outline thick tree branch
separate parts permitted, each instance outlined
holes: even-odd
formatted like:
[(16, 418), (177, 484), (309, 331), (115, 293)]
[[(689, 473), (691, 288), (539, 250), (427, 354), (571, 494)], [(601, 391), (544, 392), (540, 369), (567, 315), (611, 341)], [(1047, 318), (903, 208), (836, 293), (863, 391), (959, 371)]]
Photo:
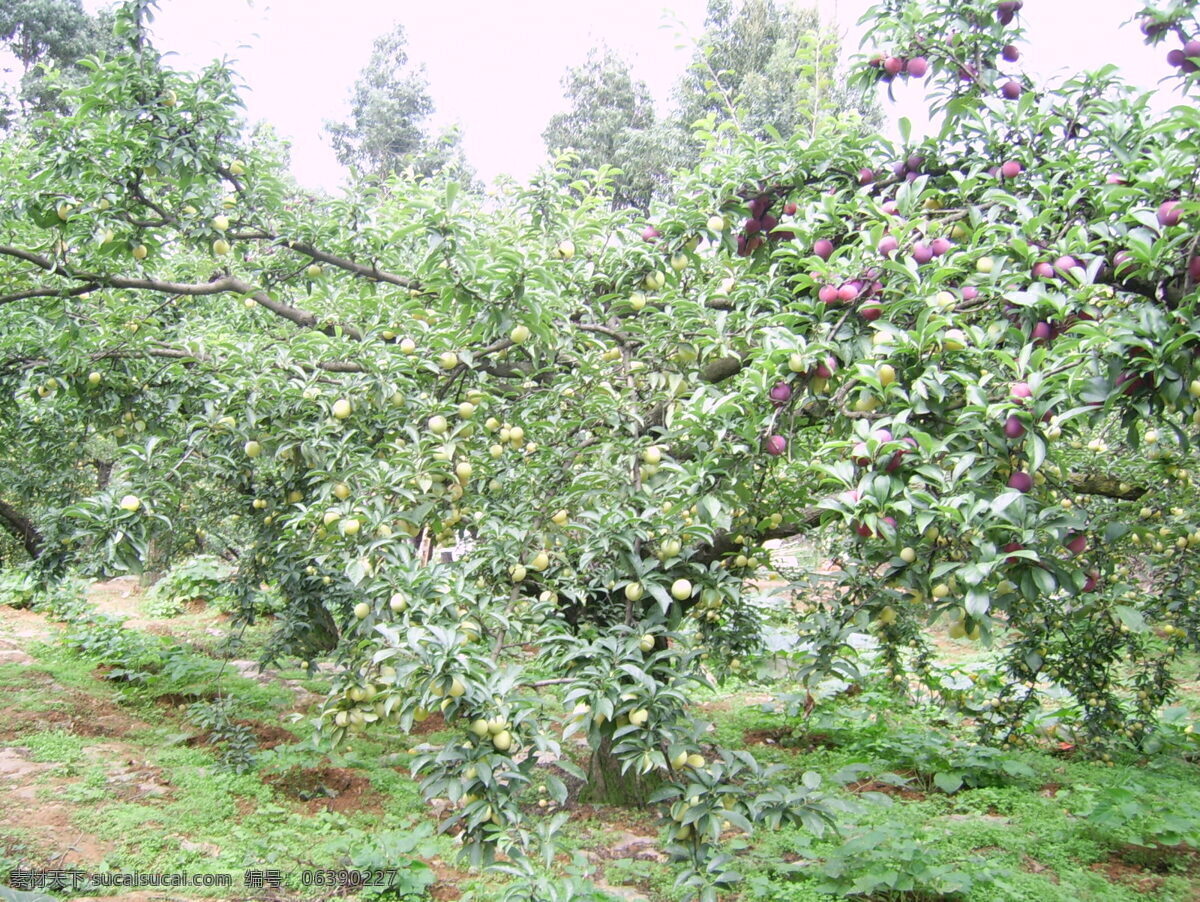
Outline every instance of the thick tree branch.
[(186, 283), (150, 278), (137, 278), (79, 271), (45, 256), (14, 247), (0, 245), (0, 255), (24, 260), (50, 273), (98, 287), (120, 288), (195, 297), (226, 293), (236, 293), (250, 298), (273, 313), (303, 328), (316, 329), (331, 335), (340, 331), (352, 338), (361, 340), (362, 334), (355, 326), (319, 325), (316, 316), (312, 313), (275, 300), (264, 291), (239, 278), (227, 276), (203, 283)]
[(1095, 495), (1126, 500), (1136, 500), (1148, 491), (1146, 487), (1130, 485), (1110, 476), (1095, 474), (1068, 474), (1066, 481), (1072, 491), (1081, 494)]
[[(805, 533), (818, 526), (826, 511), (820, 508), (807, 508), (799, 513), (798, 517), (756, 535), (758, 541), (765, 541), (790, 538)], [(735, 542), (736, 534), (722, 531), (717, 533), (712, 544), (699, 550), (692, 558), (693, 561), (709, 564), (741, 552), (742, 546)]]
[[(284, 244), (288, 249), (306, 256), (317, 262), (325, 263), (372, 280), (391, 284), (410, 289), (420, 288), (418, 281), (380, 269), (374, 264), (366, 265), (322, 251), (307, 243), (296, 241), (285, 241)], [(277, 238), (278, 236), (264, 235), (263, 237)]]
[(642, 345), (643, 341), (618, 330), (597, 324), (577, 323), (574, 327), (581, 331), (605, 335), (623, 345), (638, 346)]
[(718, 383), (739, 373), (745, 365), (745, 360), (736, 354), (712, 361), (700, 371), (699, 378), (705, 383)]
[(44, 297), (75, 297), (98, 289), (102, 286), (93, 284), (70, 288), (43, 288), (31, 289), (0, 296), (0, 306), (11, 303), (31, 298)]
[(44, 543), (43, 538), (33, 523), (23, 516), (11, 506), (0, 500), (0, 525), (18, 539), (31, 558), (36, 558), (40, 556)]

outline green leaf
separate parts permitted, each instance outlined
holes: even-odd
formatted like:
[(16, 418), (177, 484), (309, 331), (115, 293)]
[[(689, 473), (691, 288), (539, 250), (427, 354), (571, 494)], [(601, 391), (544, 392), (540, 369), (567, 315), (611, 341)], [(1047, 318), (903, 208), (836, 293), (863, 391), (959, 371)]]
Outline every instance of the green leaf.
[(1125, 605), (1118, 604), (1114, 606), (1114, 610), (1123, 625), (1132, 632), (1143, 633), (1149, 629), (1141, 610)]
[(961, 774), (950, 772), (938, 772), (933, 777), (934, 784), (942, 791), (947, 794), (952, 794), (958, 791), (963, 785), (963, 780)]

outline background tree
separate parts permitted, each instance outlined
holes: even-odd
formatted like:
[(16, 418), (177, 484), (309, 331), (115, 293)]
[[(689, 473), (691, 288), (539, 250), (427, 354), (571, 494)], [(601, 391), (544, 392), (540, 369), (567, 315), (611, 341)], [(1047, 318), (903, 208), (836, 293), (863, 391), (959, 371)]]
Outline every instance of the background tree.
[(632, 77), (628, 63), (610, 50), (593, 50), (584, 64), (568, 71), (562, 83), (572, 109), (553, 116), (543, 136), (551, 153), (570, 148), (579, 154), (570, 171), (576, 172), (608, 165), (623, 170), (613, 181), (614, 204), (645, 209), (651, 197), (665, 198), (673, 169), (695, 166), (703, 149), (721, 131), (731, 131), (766, 140), (802, 134), (810, 137), (840, 116), (868, 132), (879, 123), (879, 114), (871, 95), (846, 88), (839, 66), (840, 43), (831, 32), (822, 28), (817, 13), (783, 0), (712, 0), (692, 65), (676, 91), (676, 108), (659, 122), (647, 86)]
[(359, 173), (379, 177), (401, 173), (410, 168), (418, 174), (427, 176), (437, 172), (469, 181), (473, 175), (462, 151), (459, 131), (453, 127), (434, 137), (427, 131), (427, 119), (435, 112), (423, 66), (411, 65), (407, 51), (407, 39), (403, 25), (398, 25), (389, 33), (376, 39), (369, 61), (360, 74), (351, 94), (349, 122), (326, 124), (338, 161)]
[(47, 110), (52, 107), (58, 91), (46, 77), (42, 67), (56, 67), (65, 78), (79, 78), (78, 63), (89, 55), (103, 51), (112, 52), (119, 46), (113, 32), (111, 15), (103, 12), (94, 17), (85, 11), (80, 0), (11, 0), (0, 7), (0, 41), (12, 54), (21, 67), (21, 75), (15, 107), (1, 112), (5, 123), (19, 110), (26, 112)]
[[(744, 134), (763, 139), (813, 133), (832, 118), (851, 114), (867, 132), (879, 123), (879, 115), (871, 95), (846, 89), (840, 70), (840, 42), (830, 30), (823, 28), (817, 10), (798, 7), (792, 0), (709, 0), (704, 33), (698, 43), (693, 63), (678, 88), (676, 122), (686, 133), (697, 121), (708, 120), (714, 126), (724, 123)], [(694, 161), (695, 147), (687, 156)]]
[(657, 123), (653, 100), (645, 83), (632, 77), (628, 62), (608, 48), (590, 51), (585, 63), (568, 71), (563, 80), (564, 96), (571, 105), (570, 111), (553, 115), (542, 136), (551, 154), (571, 150), (575, 155), (570, 165), (570, 171), (598, 170), (605, 165), (622, 170), (612, 178), (613, 204), (646, 210), (652, 198), (668, 182), (667, 167), (666, 131)]

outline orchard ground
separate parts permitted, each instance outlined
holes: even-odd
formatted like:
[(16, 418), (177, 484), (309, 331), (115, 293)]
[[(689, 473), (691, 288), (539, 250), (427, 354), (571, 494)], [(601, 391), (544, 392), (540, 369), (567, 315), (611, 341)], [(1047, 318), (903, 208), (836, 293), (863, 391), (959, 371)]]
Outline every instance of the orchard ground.
[[(310, 680), (302, 670), (259, 672), (251, 660), (270, 627), (269, 618), (231, 638), (226, 616), (199, 600), (175, 616), (158, 616), (131, 578), (90, 585), (86, 598), (98, 611), (123, 619), (125, 631), (179, 645), (172, 677), (149, 680), (142, 686), (117, 679), (102, 647), (72, 648), (62, 624), (36, 609), (0, 605), (0, 864), (6, 873), (14, 867), (231, 874), (232, 888), (188, 891), (207, 898), (330, 898), (330, 890), (300, 886), (302, 870), (397, 864), (412, 898), (497, 900), (509, 889), (503, 874), (471, 872), (457, 862), (455, 839), (436, 831), (449, 802), (426, 805), (407, 767), (412, 755), (457, 739), (436, 714), (406, 735), (390, 727), (366, 731), (332, 753), (312, 745), (309, 720), (334, 676), (327, 668)], [(737, 679), (699, 698), (712, 742), (781, 766), (785, 784), (812, 772), (840, 805), (840, 837), (787, 828), (731, 839), (744, 879), (730, 899), (808, 900), (867, 886), (867, 898), (1190, 900), (1200, 899), (1200, 853), (1194, 844), (1200, 810), (1195, 747), (1182, 743), (1141, 758), (1088, 761), (1055, 735), (1021, 752), (984, 749), (968, 743), (969, 718), (923, 708), (898, 708), (879, 670), (853, 688), (826, 682), (810, 702), (788, 678), (781, 656), (771, 660), (765, 680)], [(669, 900), (678, 897), (656, 819), (645, 811), (579, 804), (575, 787), (561, 807), (531, 789), (523, 803), (536, 812), (567, 812), (553, 872), (583, 876), (597, 889), (572, 898)], [(242, 774), (230, 769), (220, 740), (189, 717), (188, 705), (220, 694), (235, 700), (231, 718), (251, 736), (252, 762)], [(974, 642), (950, 639), (943, 623), (933, 628), (939, 673), (965, 686), (994, 672), (989, 650)], [(242, 873), (257, 866), (278, 868), (288, 883), (268, 895), (243, 888)], [(1189, 658), (1179, 705), (1190, 721), (1200, 709), (1195, 660)], [(889, 873), (910, 879), (910, 893), (884, 895)], [(174, 891), (121, 897), (142, 899), (183, 898)], [(587, 746), (567, 744), (564, 752), (583, 761)], [(859, 635), (865, 665), (874, 640)], [(217, 680), (204, 667), (223, 661)]]

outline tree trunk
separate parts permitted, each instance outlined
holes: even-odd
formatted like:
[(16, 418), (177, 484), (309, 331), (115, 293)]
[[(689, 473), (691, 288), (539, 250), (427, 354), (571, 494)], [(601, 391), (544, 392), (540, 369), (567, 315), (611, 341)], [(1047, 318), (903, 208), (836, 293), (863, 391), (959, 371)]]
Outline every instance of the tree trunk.
[(13, 508), (4, 502), (0, 500), (0, 525), (18, 539), (29, 556), (34, 559), (38, 558), (42, 551), (44, 544), (43, 538), (33, 523)]
[(165, 551), (157, 540), (152, 538), (148, 543), (147, 551), (139, 579), (139, 586), (144, 589), (151, 587), (160, 580), (164, 573), (167, 562)]
[(587, 782), (581, 794), (581, 800), (593, 804), (636, 807), (646, 805), (651, 794), (662, 781), (654, 774), (642, 775), (632, 767), (622, 774), (620, 761), (613, 755), (611, 740), (605, 736), (599, 749), (595, 750), (589, 760), (587, 771)]

